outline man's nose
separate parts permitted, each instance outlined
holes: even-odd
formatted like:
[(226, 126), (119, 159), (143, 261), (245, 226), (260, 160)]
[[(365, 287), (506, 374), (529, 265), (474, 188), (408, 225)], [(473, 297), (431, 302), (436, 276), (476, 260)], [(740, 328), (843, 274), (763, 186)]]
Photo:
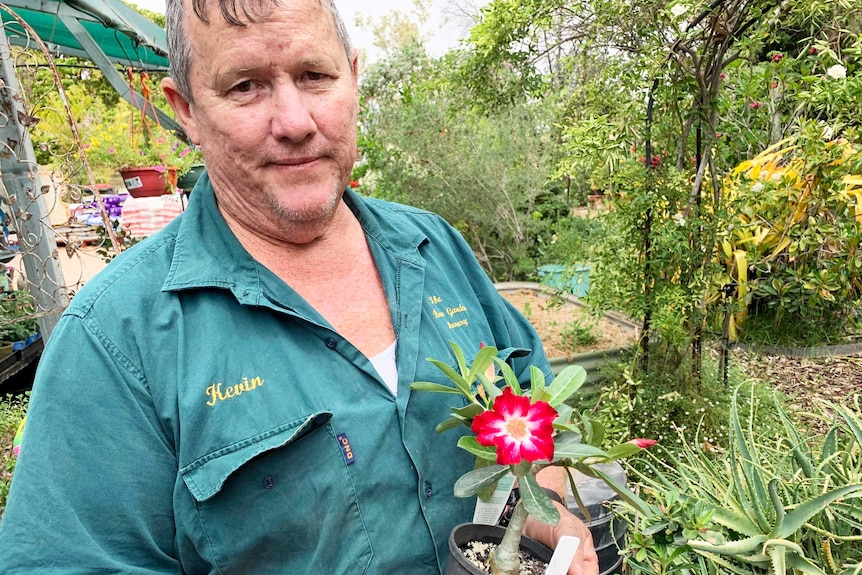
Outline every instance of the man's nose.
[(293, 83), (284, 83), (276, 86), (273, 91), (273, 109), (271, 123), (273, 136), (277, 139), (287, 139), (297, 142), (301, 142), (316, 132), (317, 128), (312, 112), (313, 97), (303, 91)]

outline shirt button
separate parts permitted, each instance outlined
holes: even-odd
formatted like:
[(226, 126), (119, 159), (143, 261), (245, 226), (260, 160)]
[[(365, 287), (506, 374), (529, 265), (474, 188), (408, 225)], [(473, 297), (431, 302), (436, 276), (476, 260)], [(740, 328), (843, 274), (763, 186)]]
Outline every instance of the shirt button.
[(430, 499), (432, 497), (433, 493), (432, 485), (429, 481), (425, 481), (424, 484), (424, 493), (425, 497)]
[(337, 343), (334, 339), (330, 338), (326, 340), (325, 344), (328, 349), (333, 350), (337, 347)]
[(277, 479), (273, 476), (269, 475), (264, 478), (263, 482), (263, 486), (267, 489), (272, 489), (276, 486), (277, 482)]

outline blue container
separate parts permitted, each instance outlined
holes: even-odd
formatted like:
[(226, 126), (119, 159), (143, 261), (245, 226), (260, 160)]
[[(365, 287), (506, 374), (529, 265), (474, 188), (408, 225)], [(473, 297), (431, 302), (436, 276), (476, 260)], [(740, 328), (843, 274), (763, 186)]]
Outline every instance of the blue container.
[(561, 291), (570, 293), (578, 297), (583, 297), (589, 292), (589, 276), (590, 268), (586, 265), (576, 265), (567, 267), (560, 265), (550, 264), (538, 267), (539, 282), (543, 284)]

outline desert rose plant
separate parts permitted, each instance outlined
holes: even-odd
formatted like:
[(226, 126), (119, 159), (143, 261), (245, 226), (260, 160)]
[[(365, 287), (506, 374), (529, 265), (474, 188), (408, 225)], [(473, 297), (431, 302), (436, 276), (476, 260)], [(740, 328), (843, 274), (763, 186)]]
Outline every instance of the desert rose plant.
[[(518, 549), (528, 515), (553, 526), (559, 522), (560, 514), (536, 479), (537, 473), (550, 465), (573, 468), (588, 476), (602, 479), (628, 503), (646, 512), (648, 508), (635, 494), (594, 465), (627, 457), (652, 444), (653, 440), (635, 439), (604, 451), (599, 447), (604, 435), (602, 425), (577, 412), (564, 402), (580, 389), (586, 379), (586, 371), (580, 366), (568, 366), (548, 386), (540, 369), (531, 366), (530, 389), (523, 389), (511, 367), (497, 356), (497, 348), (483, 345), (468, 368), (462, 349), (452, 341), (451, 345), (458, 364), (457, 371), (447, 363), (434, 359), (428, 359), (447, 376), (453, 386), (430, 382), (414, 382), (411, 389), (463, 395), (468, 401), (468, 406), (453, 409), (450, 417), (437, 426), (437, 433), (465, 425), (475, 434), (459, 438), (458, 446), (476, 457), (475, 468), (459, 478), (454, 487), (455, 497), (490, 497), (499, 480), (511, 474), (516, 478), (521, 497), (515, 507), (503, 538), (491, 555), (490, 567), (492, 575), (517, 575), (519, 571)], [(581, 504), (574, 481), (569, 477), (575, 499)]]

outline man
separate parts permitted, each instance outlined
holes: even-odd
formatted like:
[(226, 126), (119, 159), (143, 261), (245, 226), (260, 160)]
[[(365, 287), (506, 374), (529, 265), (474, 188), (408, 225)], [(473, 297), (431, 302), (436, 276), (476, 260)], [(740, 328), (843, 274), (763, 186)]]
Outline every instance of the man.
[[(452, 497), (453, 481), (471, 466), (469, 455), (455, 448), (456, 436), (435, 437), (433, 426), (448, 415), (453, 395), (410, 392), (411, 381), (440, 378), (426, 357), (449, 358), (450, 339), (472, 354), (482, 343), (495, 345), (525, 379), (532, 361), (548, 369), (539, 340), (527, 322), (498, 296), (460, 235), (434, 215), (411, 208), (360, 198), (346, 187), (356, 155), (357, 58), (330, 0), (239, 1), (168, 0), (167, 18), (172, 71), (162, 88), (191, 139), (202, 146), (208, 172), (194, 190), (187, 211), (165, 229), (122, 255), (77, 294), (51, 338), (35, 383), (22, 454), (0, 536), (0, 571), (11, 573), (285, 573), (421, 575), (443, 571), (448, 531), (471, 517), (473, 502)], [(587, 540), (569, 572), (573, 575), (597, 574), (597, 561), (584, 525), (568, 513), (556, 528), (534, 524), (528, 530), (551, 547), (561, 534), (577, 534)], [(560, 492), (559, 477), (545, 477)]]

